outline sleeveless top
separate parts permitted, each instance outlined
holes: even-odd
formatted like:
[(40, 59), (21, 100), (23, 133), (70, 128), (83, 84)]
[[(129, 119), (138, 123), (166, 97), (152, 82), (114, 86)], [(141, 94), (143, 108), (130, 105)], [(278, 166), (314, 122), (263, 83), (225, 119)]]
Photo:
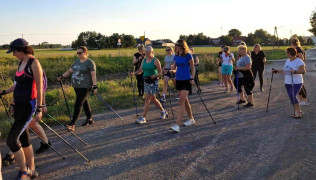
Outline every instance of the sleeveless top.
[(156, 58), (153, 58), (151, 62), (148, 63), (146, 62), (147, 58), (146, 58), (143, 60), (143, 64), (142, 68), (144, 75), (144, 77), (152, 76), (153, 75), (157, 75), (158, 73), (158, 71), (156, 67), (154, 61), (155, 63)]

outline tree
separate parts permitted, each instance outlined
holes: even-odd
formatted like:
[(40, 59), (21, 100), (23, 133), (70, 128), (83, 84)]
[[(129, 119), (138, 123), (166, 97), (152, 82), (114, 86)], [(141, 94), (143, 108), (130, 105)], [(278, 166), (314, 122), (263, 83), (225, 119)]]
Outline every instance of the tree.
[(306, 42), (306, 45), (313, 45), (314, 44), (312, 38), (310, 37), (309, 36)]
[(237, 29), (232, 29), (228, 32), (228, 36), (233, 37), (237, 36), (241, 36), (242, 34), (242, 32)]
[(227, 35), (228, 36), (221, 36), (220, 38), (220, 42), (221, 44), (231, 46), (232, 44), (232, 37), (231, 37)]
[(308, 30), (315, 35), (313, 36), (316, 36), (316, 11), (315, 9), (312, 13), (311, 17), (310, 18), (310, 23), (312, 28)]
[(263, 43), (266, 43), (264, 44), (270, 43), (274, 41), (273, 38), (273, 36), (271, 35), (266, 31), (262, 29), (259, 29), (254, 32), (254, 37), (257, 38), (261, 39)]

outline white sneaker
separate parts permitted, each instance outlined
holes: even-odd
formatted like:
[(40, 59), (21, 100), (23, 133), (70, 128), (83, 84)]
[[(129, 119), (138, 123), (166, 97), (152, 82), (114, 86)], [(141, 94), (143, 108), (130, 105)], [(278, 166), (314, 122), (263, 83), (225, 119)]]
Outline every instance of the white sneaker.
[(179, 133), (180, 131), (180, 127), (176, 124), (173, 125), (169, 128), (175, 132)]
[(195, 120), (194, 119), (190, 119), (185, 122), (184, 123), (185, 127), (186, 126), (194, 125), (195, 124)]
[(307, 101), (301, 101), (298, 103), (302, 106), (306, 106), (309, 105), (309, 102)]
[(141, 116), (141, 117), (138, 118), (135, 122), (135, 123), (140, 124), (146, 123), (146, 118), (145, 118)]
[(164, 111), (161, 111), (161, 118), (164, 119), (168, 118), (168, 113), (165, 109)]
[(177, 100), (181, 99), (180, 98), (180, 94), (178, 93), (175, 98)]

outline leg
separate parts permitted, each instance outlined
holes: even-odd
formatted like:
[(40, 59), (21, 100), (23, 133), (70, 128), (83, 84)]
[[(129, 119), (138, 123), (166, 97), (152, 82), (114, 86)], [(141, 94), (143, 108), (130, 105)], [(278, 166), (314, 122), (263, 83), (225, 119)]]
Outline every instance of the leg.
[(142, 76), (140, 75), (136, 75), (137, 85), (138, 90), (139, 94), (140, 97), (142, 93)]
[(181, 90), (180, 92), (179, 107), (178, 114), (176, 122), (176, 124), (180, 126), (181, 121), (182, 121), (185, 110), (185, 103), (187, 99), (189, 92), (190, 91), (185, 90)]
[(263, 66), (259, 68), (258, 71), (259, 78), (260, 82), (260, 89), (262, 92), (263, 88), (263, 80), (264, 66)]
[(76, 100), (74, 110), (72, 122), (74, 124), (76, 124), (76, 120), (77, 121), (82, 110), (82, 107), (85, 100), (86, 92), (87, 91), (86, 88), (75, 88), (76, 96)]
[(256, 66), (252, 66), (252, 68), (251, 68), (253, 73), (253, 77), (255, 81), (256, 77), (258, 69)]
[(44, 130), (40, 124), (36, 122), (35, 123), (35, 119), (32, 119), (31, 123), (29, 124), (29, 128), (30, 128), (38, 135), (43, 139), (46, 144), (48, 143), (48, 139)]
[(156, 95), (152, 95), (150, 101), (151, 102), (153, 102), (160, 111), (164, 111), (164, 110), (160, 102), (161, 101), (158, 101), (156, 97), (154, 96)]
[(150, 105), (150, 101), (153, 95), (149, 94), (146, 94), (145, 97), (145, 102), (143, 116), (145, 119), (148, 112)]
[(222, 80), (222, 72), (221, 74), (222, 69), (220, 65), (218, 71), (220, 72), (218, 73), (219, 77), (219, 81), (222, 86), (223, 81)]
[(189, 118), (192, 119), (194, 119), (191, 106), (189, 102), (188, 97), (187, 97), (185, 101), (185, 108)]
[(167, 86), (169, 79), (168, 75), (167, 77), (166, 75), (164, 78), (163, 92), (163, 97), (164, 99), (167, 92)]
[(233, 91), (233, 83), (231, 79), (231, 75), (227, 75), (227, 79), (229, 84), (231, 87), (231, 91)]

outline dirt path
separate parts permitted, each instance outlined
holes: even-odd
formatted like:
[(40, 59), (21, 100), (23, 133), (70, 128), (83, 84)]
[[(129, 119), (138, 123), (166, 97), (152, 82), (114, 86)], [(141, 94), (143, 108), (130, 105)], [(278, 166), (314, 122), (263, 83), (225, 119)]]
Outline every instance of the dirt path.
[[(307, 73), (305, 78), (307, 91), (311, 104), (302, 108), (306, 115), (301, 119), (294, 119), (290, 117), (293, 110), (284, 87), (284, 78), (281, 74), (274, 77), (269, 112), (265, 111), (269, 88), (265, 78), (264, 85), (265, 91), (260, 93), (257, 84), (254, 89), (255, 107), (250, 109), (244, 108), (237, 110), (235, 105), (236, 93), (223, 93), (224, 89), (217, 86), (215, 82), (207, 86), (203, 86), (203, 98), (218, 124), (214, 125), (196, 93), (189, 98), (193, 109), (197, 124), (191, 127), (181, 127), (181, 134), (171, 134), (168, 129), (172, 122), (172, 116), (166, 120), (159, 120), (159, 111), (154, 108), (150, 111), (147, 124), (141, 125), (134, 124), (135, 118), (134, 109), (123, 110), (119, 112), (128, 123), (125, 124), (109, 112), (95, 116), (96, 122), (94, 126), (85, 128), (78, 127), (75, 132), (90, 144), (85, 146), (57, 126), (53, 127), (63, 136), (91, 160), (90, 164), (86, 163), (48, 130), (48, 135), (56, 149), (65, 156), (67, 160), (62, 160), (52, 150), (36, 157), (36, 163), (39, 167), (40, 179), (60, 179), (67, 180), (78, 179), (82, 180), (117, 179), (263, 179), (312, 179), (316, 177), (316, 124), (315, 97), (313, 93), (316, 89), (313, 85), (316, 75), (316, 48), (307, 52)], [(4, 179), (13, 179), (16, 175), (18, 170), (16, 166), (4, 167), (3, 172)], [(272, 67), (283, 67), (284, 62), (272, 62), (267, 67), (266, 76), (270, 76)], [(3, 154), (9, 150), (2, 142), (0, 147)], [(33, 145), (38, 149), (38, 140), (33, 137)], [(177, 101), (173, 101), (174, 110), (177, 110)], [(166, 104), (170, 112), (169, 104)], [(81, 124), (82, 118), (78, 124)]]

